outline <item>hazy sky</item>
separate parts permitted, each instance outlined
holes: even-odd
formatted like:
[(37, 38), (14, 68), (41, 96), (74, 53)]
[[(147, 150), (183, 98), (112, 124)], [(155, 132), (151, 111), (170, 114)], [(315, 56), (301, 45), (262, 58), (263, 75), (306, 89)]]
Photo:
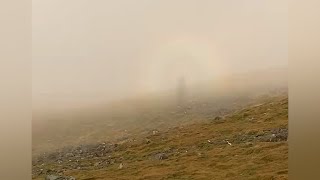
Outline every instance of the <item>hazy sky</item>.
[(195, 81), (216, 78), (223, 74), (234, 73), (240, 71), (248, 71), (259, 68), (287, 66), (287, 44), (288, 0), (139, 0), (33, 0), (33, 100), (48, 104), (53, 99), (57, 102), (79, 102), (116, 99), (147, 91), (156, 90), (166, 87), (173, 87), (180, 76), (184, 76), (191, 81)]

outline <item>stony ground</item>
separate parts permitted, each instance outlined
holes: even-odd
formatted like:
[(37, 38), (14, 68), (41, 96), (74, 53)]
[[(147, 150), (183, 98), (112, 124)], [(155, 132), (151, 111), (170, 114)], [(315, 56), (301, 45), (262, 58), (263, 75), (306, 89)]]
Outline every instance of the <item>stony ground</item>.
[(166, 130), (152, 130), (143, 133), (132, 135), (120, 141), (97, 143), (66, 147), (53, 152), (42, 154), (33, 158), (33, 179), (58, 179), (58, 176), (72, 177), (78, 180), (127, 179), (148, 179), (152, 180), (163, 179), (288, 179), (288, 96), (278, 96), (267, 99), (260, 103), (237, 110), (227, 115), (207, 119), (203, 122), (173, 127)]

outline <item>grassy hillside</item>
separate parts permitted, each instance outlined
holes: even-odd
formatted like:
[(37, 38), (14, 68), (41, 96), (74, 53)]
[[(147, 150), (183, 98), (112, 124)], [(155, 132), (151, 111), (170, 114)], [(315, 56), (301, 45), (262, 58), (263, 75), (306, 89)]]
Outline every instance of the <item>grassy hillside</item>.
[(200, 122), (204, 122), (217, 116), (222, 116), (242, 107), (255, 103), (269, 97), (275, 96), (287, 91), (286, 77), (287, 69), (280, 68), (278, 69), (268, 69), (222, 77), (218, 79), (202, 83), (190, 85), (186, 88), (184, 105), (177, 104), (177, 92), (173, 89), (152, 94), (144, 94), (107, 103), (101, 96), (101, 101), (106, 103), (94, 104), (84, 104), (70, 107), (60, 102), (58, 106), (52, 105), (51, 101), (44, 102), (52, 108), (39, 110), (35, 108), (33, 114), (33, 154), (36, 155), (40, 153), (52, 151), (70, 145), (76, 145), (101, 142), (127, 138), (142, 132), (148, 133), (154, 129), (164, 131), (170, 128), (192, 123)]
[[(150, 179), (154, 180), (161, 179), (288, 179), (288, 144), (287, 140), (288, 130), (288, 99), (286, 95), (278, 95), (273, 97), (268, 97), (245, 103), (247, 107), (239, 106), (233, 106), (227, 110), (219, 113), (210, 106), (201, 107), (198, 103), (193, 107), (172, 112), (163, 113), (164, 109), (159, 112), (155, 111), (147, 111), (145, 119), (152, 117), (153, 122), (169, 122), (169, 119), (180, 119), (176, 125), (156, 129), (141, 121), (140, 128), (132, 129), (119, 139), (101, 141), (105, 135), (112, 132), (99, 133), (94, 137), (99, 137), (95, 143), (75, 145), (59, 149), (53, 152), (34, 156), (33, 161), (33, 179), (42, 179), (49, 174), (61, 174), (75, 177), (77, 179), (87, 180), (110, 179)], [(182, 122), (186, 118), (195, 120)]]

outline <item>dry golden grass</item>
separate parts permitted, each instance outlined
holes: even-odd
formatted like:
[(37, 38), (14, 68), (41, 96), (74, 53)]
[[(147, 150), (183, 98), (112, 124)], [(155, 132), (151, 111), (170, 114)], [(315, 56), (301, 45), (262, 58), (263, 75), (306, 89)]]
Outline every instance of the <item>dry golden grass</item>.
[[(259, 104), (236, 111), (226, 116), (220, 120), (206, 120), (192, 124), (182, 125), (161, 131), (155, 134), (136, 134), (120, 144), (118, 150), (112, 153), (112, 157), (116, 159), (116, 162), (102, 168), (97, 168), (91, 165), (97, 161), (106, 159), (108, 157), (100, 157), (100, 159), (87, 159), (82, 162), (89, 164), (89, 168), (80, 170), (74, 169), (65, 170), (64, 174), (73, 176), (78, 180), (124, 179), (128, 180), (141, 179), (159, 180), (164, 179), (232, 179), (240, 180), (255, 179), (288, 179), (288, 142), (285, 140), (271, 142), (249, 139), (253, 137), (263, 136), (266, 131), (278, 128), (288, 129), (288, 100), (287, 96), (278, 96), (280, 97), (268, 98)], [(58, 165), (55, 163), (47, 163), (41, 168), (54, 169), (60, 169), (67, 165), (67, 160), (66, 164)], [(160, 160), (154, 158), (154, 154), (164, 152), (168, 155), (167, 159)], [(43, 179), (44, 175), (40, 175), (33, 178), (36, 179)], [(118, 168), (120, 161), (125, 166), (121, 169)], [(40, 167), (40, 164), (34, 164), (34, 168)], [(226, 142), (231, 142), (231, 146)]]

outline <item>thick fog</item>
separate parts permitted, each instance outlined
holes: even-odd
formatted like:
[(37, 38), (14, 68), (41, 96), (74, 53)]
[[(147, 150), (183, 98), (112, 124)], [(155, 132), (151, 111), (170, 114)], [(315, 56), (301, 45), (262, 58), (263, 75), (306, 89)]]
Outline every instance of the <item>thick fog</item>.
[(77, 106), (113, 101), (152, 92), (159, 92), (176, 87), (179, 79), (184, 78), (186, 83), (211, 82), (227, 75), (287, 66), (287, 22), (288, 15), (287, 0), (270, 1), (266, 0), (173, 0), (156, 0), (152, 1), (142, 0), (135, 1), (129, 0), (112, 1), (102, 0), (33, 0), (33, 91), (34, 108), (41, 108)]

